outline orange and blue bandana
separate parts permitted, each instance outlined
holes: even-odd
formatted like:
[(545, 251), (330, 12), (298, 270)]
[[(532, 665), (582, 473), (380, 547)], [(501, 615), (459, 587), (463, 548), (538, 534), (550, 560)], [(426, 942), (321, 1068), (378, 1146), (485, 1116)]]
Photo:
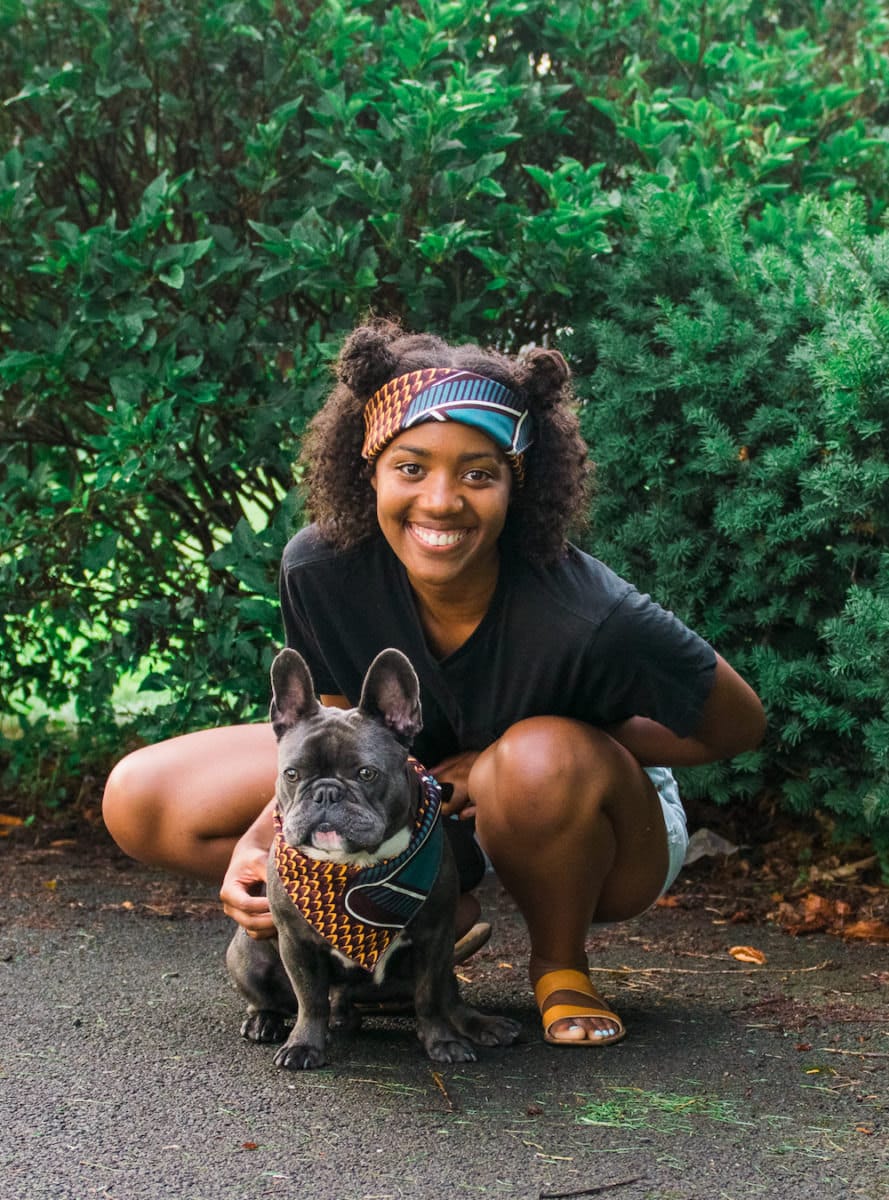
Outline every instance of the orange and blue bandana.
[(284, 840), (280, 811), (275, 814), (274, 856), (278, 875), (287, 894), (304, 918), (327, 942), (359, 966), (372, 973), (381, 957), (425, 902), (439, 874), (444, 838), (441, 820), (441, 789), (437, 782), (415, 758), (407, 760), (417, 776), (420, 788), (420, 799), (410, 843), (401, 854), (368, 867), (312, 859)]
[(361, 454), (371, 463), (392, 440), (402, 432), (422, 422), (452, 420), (477, 428), (489, 437), (504, 451), (516, 476), (521, 479), (523, 456), (532, 441), (531, 419), (525, 405), (513, 391), (496, 381), (469, 371), (449, 368), (428, 368), (401, 375), (386, 383), (371, 396), (364, 410), (365, 438)]

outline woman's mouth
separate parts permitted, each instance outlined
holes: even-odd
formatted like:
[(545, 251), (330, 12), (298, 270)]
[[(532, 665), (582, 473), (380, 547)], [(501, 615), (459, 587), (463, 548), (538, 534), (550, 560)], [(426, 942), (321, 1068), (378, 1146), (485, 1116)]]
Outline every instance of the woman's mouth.
[(425, 545), (432, 547), (447, 547), (456, 545), (463, 540), (469, 533), (469, 529), (443, 530), (432, 529), (408, 522), (408, 528), (413, 535)]

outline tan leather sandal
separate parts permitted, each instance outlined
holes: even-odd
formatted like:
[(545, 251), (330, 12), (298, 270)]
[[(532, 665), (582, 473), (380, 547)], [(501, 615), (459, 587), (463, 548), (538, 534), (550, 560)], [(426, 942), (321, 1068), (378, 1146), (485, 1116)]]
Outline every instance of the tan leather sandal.
[[(545, 1040), (550, 1044), (579, 1048), (597, 1048), (616, 1043), (626, 1036), (626, 1031), (622, 1021), (607, 1005), (595, 989), (586, 973), (570, 969), (561, 969), (543, 974), (535, 985), (535, 997), (542, 1016)], [(555, 1022), (572, 1017), (581, 1017), (607, 1019), (619, 1027), (614, 1034), (602, 1034), (580, 1040), (553, 1037), (550, 1031)]]

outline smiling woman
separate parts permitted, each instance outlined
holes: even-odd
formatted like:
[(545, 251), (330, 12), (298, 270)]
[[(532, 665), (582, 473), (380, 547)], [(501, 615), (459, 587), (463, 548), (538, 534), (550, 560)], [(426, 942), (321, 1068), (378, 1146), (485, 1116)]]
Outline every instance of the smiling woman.
[[(386, 447), (376, 462), (373, 479), (378, 523), (383, 536), (403, 566), (416, 599), (421, 622), (440, 658), (463, 643), (474, 630), (488, 609), (498, 579), (499, 541), (505, 525), (512, 485), (512, 473), (504, 453), (483, 433), (466, 425), (428, 423), (399, 435)], [(443, 607), (451, 616), (442, 621), (437, 616)], [(450, 596), (457, 596), (459, 609), (448, 603)]]
[[(451, 829), (477, 838), (526, 921), (530, 939), (529, 970), (547, 1042), (584, 1047), (607, 1045), (625, 1036), (623, 1022), (593, 990), (584, 946), (590, 923), (628, 919), (644, 910), (671, 884), (682, 865), (688, 836), (671, 766), (704, 763), (754, 747), (763, 735), (764, 718), (757, 696), (715, 651), (673, 615), (567, 541), (568, 529), (586, 510), (589, 463), (572, 408), (567, 363), (556, 350), (535, 350), (517, 359), (376, 322), (355, 330), (342, 348), (336, 386), (311, 427), (302, 452), (313, 524), (293, 536), (283, 555), (280, 593), (287, 643), (305, 658), (324, 704), (356, 705), (367, 666), (381, 650), (394, 646), (409, 657), (420, 680), (423, 725), (414, 750), (447, 790)], [(122, 845), (138, 856), (212, 875), (228, 863), (221, 893), (226, 911), (257, 937), (271, 932), (267, 901), (257, 894), (273, 834), (272, 808), (258, 799), (274, 780), (272, 738), (257, 728), (199, 734), (140, 751), (123, 762), (109, 781), (105, 819)], [(213, 756), (214, 786), (204, 785), (199, 770), (201, 756)]]

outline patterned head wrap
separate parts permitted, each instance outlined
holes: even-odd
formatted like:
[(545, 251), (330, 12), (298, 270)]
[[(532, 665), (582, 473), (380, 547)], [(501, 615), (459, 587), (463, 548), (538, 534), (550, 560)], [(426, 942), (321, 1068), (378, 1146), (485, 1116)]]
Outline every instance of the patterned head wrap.
[(386, 383), (371, 396), (364, 410), (365, 434), (362, 456), (372, 463), (387, 445), (403, 431), (423, 422), (452, 420), (480, 429), (504, 451), (518, 480), (523, 476), (523, 455), (532, 442), (531, 418), (525, 405), (513, 391), (492, 379), (465, 370), (446, 368), (429, 368), (403, 374)]

